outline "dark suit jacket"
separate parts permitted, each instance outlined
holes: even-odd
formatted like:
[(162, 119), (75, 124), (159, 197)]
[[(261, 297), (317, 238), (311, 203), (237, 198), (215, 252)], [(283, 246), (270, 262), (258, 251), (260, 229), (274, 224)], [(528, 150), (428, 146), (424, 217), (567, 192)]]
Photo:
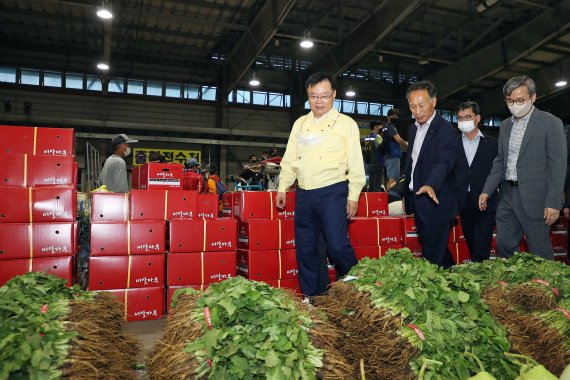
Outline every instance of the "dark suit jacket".
[(566, 127), (565, 134), (566, 132), (566, 145), (568, 153), (567, 155), (566, 168), (566, 179), (564, 182), (564, 207), (570, 207), (570, 134), (569, 127)]
[[(478, 147), (471, 166), (469, 166), (463, 145), (462, 136), (459, 136), (457, 144), (458, 148), (457, 158), (454, 172), (455, 186), (459, 209), (462, 210), (465, 206), (468, 194), (468, 188), (471, 187), (471, 192), (478, 197), (482, 193), (485, 182), (491, 170), (494, 160), (498, 153), (498, 144), (497, 139), (485, 135), (480, 138)], [(498, 201), (498, 188), (494, 193), (490, 194), (490, 198), (487, 204), (488, 210), (494, 212)]]
[[(457, 154), (457, 130), (437, 113), (428, 130), (422, 145), (414, 171), (413, 184), (413, 191), (407, 190), (405, 205), (407, 214), (414, 214), (424, 223), (441, 221), (449, 219), (457, 215), (458, 211), (457, 201), (454, 192), (453, 170)], [(412, 164), (412, 155), (417, 129), (414, 124), (409, 131), (409, 147), (407, 152), (406, 173), (406, 190), (411, 182)], [(424, 185), (432, 186), (437, 196), (439, 205), (432, 201), (426, 193), (416, 197), (415, 193)]]
[[(564, 181), (567, 165), (567, 148), (562, 121), (556, 117), (535, 107), (528, 123), (521, 145), (516, 165), (518, 186), (524, 211), (530, 218), (543, 218), (545, 208), (561, 209), (564, 190)], [(492, 194), (505, 178), (510, 138), (513, 125), (512, 119), (508, 118), (502, 122), (499, 135), (498, 153), (484, 187), (483, 193)]]

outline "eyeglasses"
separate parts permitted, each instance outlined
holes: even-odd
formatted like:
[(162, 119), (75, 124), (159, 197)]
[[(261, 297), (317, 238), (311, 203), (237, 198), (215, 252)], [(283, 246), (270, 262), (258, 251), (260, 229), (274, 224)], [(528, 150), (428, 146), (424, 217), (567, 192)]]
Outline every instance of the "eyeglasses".
[(457, 117), (457, 121), (468, 121), (472, 120), (477, 116), (475, 115), (468, 115), (463, 117), (459, 116)]
[(309, 99), (313, 101), (326, 101), (330, 99), (333, 96), (334, 92), (334, 90), (330, 95), (326, 96), (327, 95), (316, 96), (318, 95), (309, 95)]
[(505, 100), (506, 104), (510, 106), (514, 105), (516, 103), (518, 105), (522, 105), (528, 101), (529, 100), (522, 99), (518, 99), (516, 100)]

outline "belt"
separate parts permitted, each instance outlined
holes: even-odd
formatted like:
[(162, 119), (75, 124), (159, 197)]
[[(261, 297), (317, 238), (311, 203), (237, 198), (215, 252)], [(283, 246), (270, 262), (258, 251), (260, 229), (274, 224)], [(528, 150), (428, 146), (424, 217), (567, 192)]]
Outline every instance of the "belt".
[(506, 183), (512, 186), (518, 186), (518, 181), (510, 180), (505, 180)]

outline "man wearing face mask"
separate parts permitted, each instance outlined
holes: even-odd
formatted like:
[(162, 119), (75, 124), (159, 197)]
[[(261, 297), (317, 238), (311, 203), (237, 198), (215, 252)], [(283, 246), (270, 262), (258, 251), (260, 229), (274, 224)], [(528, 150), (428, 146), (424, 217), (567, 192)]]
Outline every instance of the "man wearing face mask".
[(481, 261), (489, 259), (492, 241), (493, 229), (495, 222), (495, 214), (498, 197), (498, 188), (493, 192), (489, 200), (487, 209), (482, 212), (479, 208), (478, 201), (484, 185), (493, 165), (493, 161), (498, 152), (497, 140), (492, 137), (483, 135), (478, 126), (481, 121), (480, 109), (477, 103), (468, 101), (460, 104), (458, 108), (458, 128), (462, 132), (458, 148), (457, 160), (454, 171), (455, 183), (455, 191), (459, 205), (461, 225), (470, 253), (472, 261)]
[(358, 127), (355, 121), (347, 116), (338, 112), (334, 107), (336, 92), (336, 81), (333, 75), (322, 72), (310, 75), (305, 84), (311, 112), (302, 116), (294, 123), (281, 164), (280, 180), (275, 202), (279, 209), (286, 206), (286, 191), (295, 181), (299, 182), (295, 197), (295, 218), (294, 223), (297, 259), (299, 270), (299, 281), (303, 295), (310, 297), (323, 294), (326, 290), (326, 280), (321, 277), (326, 268), (326, 262), (319, 247), (320, 237), (323, 233), (327, 250), (340, 276), (346, 275), (357, 260), (347, 235), (347, 219), (355, 216), (358, 206), (359, 195), (365, 183), (364, 167)]
[(550, 114), (533, 107), (536, 100), (536, 84), (530, 77), (524, 75), (509, 79), (503, 88), (504, 97), (512, 117), (503, 121), (500, 131), (498, 153), (479, 199), (479, 206), (482, 211), (487, 209), (490, 195), (500, 185), (500, 198), (496, 213), (497, 243), (498, 254), (502, 257), (509, 257), (519, 250), (519, 243), (524, 233), (530, 252), (548, 259), (553, 259), (552, 245), (549, 236), (549, 226), (557, 220), (562, 206), (564, 181), (567, 164), (566, 138), (561, 120)]
[(126, 165), (124, 158), (130, 155), (131, 151), (130, 144), (138, 142), (138, 140), (132, 140), (125, 134), (120, 134), (113, 137), (111, 141), (111, 146), (113, 154), (106, 159), (102, 170), (100, 176), (102, 184), (106, 185), (108, 190), (112, 192), (122, 193), (126, 193), (129, 191), (128, 180)]

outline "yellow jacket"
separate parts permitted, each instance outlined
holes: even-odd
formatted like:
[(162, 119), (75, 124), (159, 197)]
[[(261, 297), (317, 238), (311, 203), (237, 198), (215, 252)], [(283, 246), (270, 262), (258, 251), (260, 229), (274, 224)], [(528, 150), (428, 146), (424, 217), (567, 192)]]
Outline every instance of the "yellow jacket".
[(365, 183), (364, 164), (360, 144), (360, 135), (356, 122), (351, 118), (340, 113), (334, 107), (318, 120), (314, 118), (312, 111), (301, 117), (294, 124), (288, 142), (285, 154), (280, 164), (281, 168), (279, 180), (279, 192), (285, 192), (297, 178), (299, 187), (305, 190), (311, 190), (320, 188), (344, 181), (349, 181), (349, 200), (358, 201), (359, 195)]

